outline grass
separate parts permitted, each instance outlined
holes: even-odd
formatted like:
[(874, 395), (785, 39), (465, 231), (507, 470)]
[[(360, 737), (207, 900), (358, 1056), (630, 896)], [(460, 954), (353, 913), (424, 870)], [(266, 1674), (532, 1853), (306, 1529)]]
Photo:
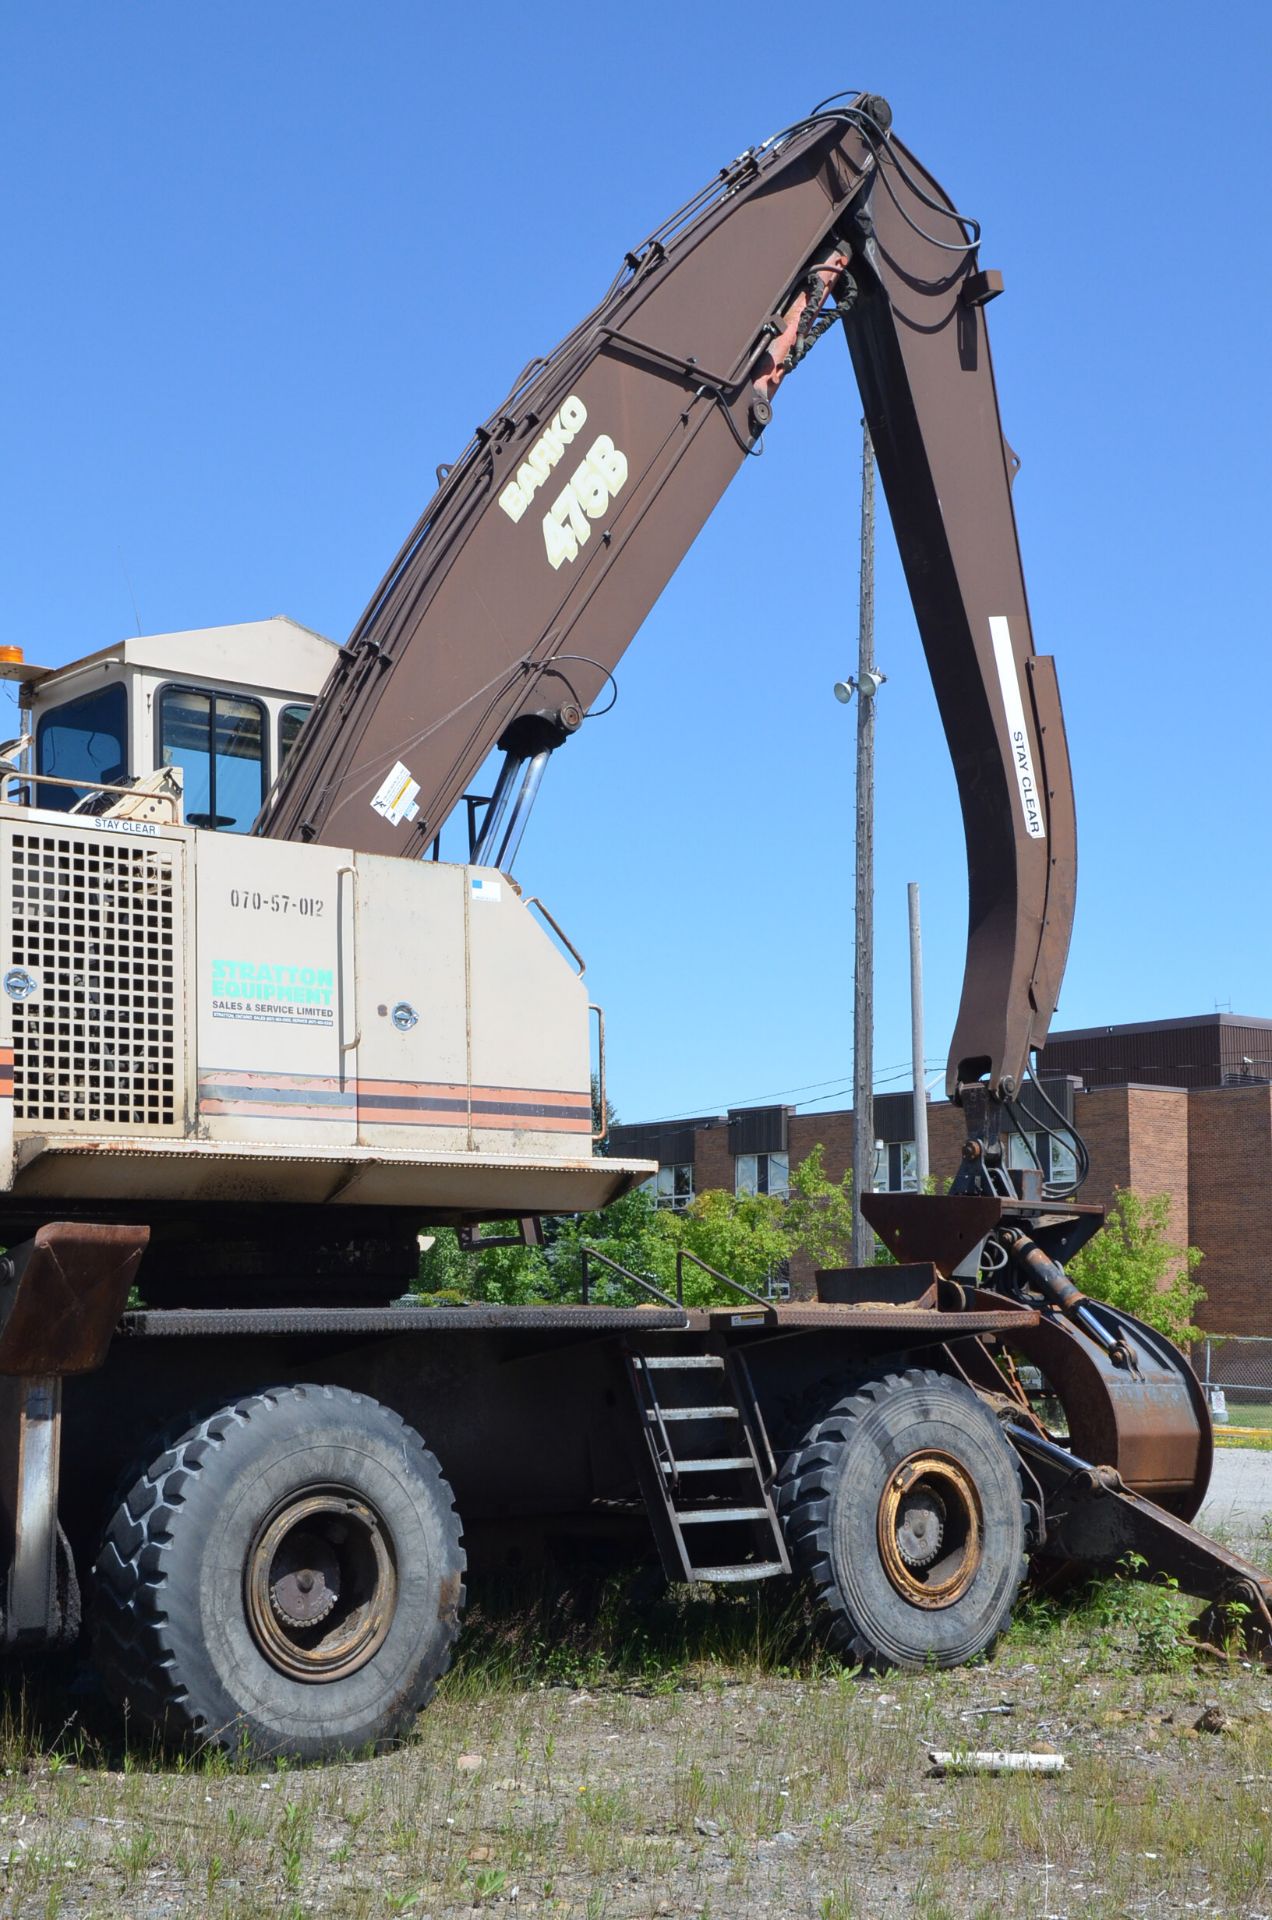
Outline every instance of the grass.
[[(0, 1719), (0, 1914), (10, 1916), (263, 1918), (550, 1914), (580, 1920), (646, 1920), (658, 1914), (839, 1920), (905, 1912), (931, 1920), (1015, 1911), (1071, 1916), (1196, 1909), (1227, 1915), (1272, 1909), (1272, 1697), (1265, 1677), (1240, 1666), (1199, 1669), (1183, 1630), (1190, 1606), (1167, 1588), (1120, 1580), (1092, 1587), (1077, 1604), (1027, 1603), (992, 1665), (869, 1680), (843, 1671), (821, 1650), (802, 1606), (760, 1595), (674, 1595), (638, 1609), (613, 1588), (595, 1596), (489, 1597), (476, 1609), (460, 1660), (410, 1743), (392, 1755), (351, 1765), (253, 1775), (220, 1756), (182, 1765), (146, 1752), (114, 1753), (93, 1741), (62, 1678), (11, 1683)], [(1071, 1764), (1061, 1777), (929, 1778), (929, 1746), (1058, 1747)], [(1202, 1734), (1193, 1725), (1209, 1704), (1223, 1709), (1227, 1731)]]
[(1225, 1396), (1230, 1424), (1272, 1431), (1272, 1401), (1244, 1397), (1248, 1390), (1240, 1389), (1228, 1389)]

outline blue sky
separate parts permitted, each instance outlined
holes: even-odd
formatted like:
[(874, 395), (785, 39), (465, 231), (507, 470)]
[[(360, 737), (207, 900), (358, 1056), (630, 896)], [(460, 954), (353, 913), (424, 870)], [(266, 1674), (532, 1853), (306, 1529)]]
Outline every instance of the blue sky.
[[(622, 254), (729, 159), (839, 87), (865, 86), (891, 99), (897, 131), (985, 230), (982, 260), (1007, 278), (990, 320), (1005, 431), (1024, 462), (1015, 492), (1037, 646), (1057, 657), (1079, 798), (1080, 906), (1058, 1027), (1233, 1009), (1272, 1016), (1267, 888), (1269, 384), (1269, 13), (1252, 5), (1139, 4), (999, 5), (776, 11), (769, 6), (455, 10), (398, 4), (160, 6), (8, 9), (0, 86), (10, 204), (2, 640), (54, 664), (135, 630), (161, 631), (285, 613), (342, 640), (452, 457), (532, 355), (555, 344), (606, 287)], [(625, 1119), (705, 1111), (802, 1087), (839, 1105), (851, 1074), (852, 711), (834, 703), (830, 684), (854, 664), (859, 408), (843, 344), (833, 336), (782, 390), (764, 461), (746, 467), (624, 660), (619, 705), (558, 756), (518, 864), (582, 949), (609, 1020), (611, 1091)], [(879, 529), (878, 655), (877, 1062), (880, 1084), (903, 1084), (909, 1043), (906, 882), (923, 889), (929, 1055), (942, 1065), (962, 974), (966, 887), (956, 793), (887, 523)]]

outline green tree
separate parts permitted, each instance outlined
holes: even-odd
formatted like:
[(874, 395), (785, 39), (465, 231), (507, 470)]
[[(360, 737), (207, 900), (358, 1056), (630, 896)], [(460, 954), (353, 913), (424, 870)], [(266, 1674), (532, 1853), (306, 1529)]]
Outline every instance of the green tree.
[[(793, 1247), (786, 1228), (784, 1203), (776, 1195), (736, 1194), (720, 1189), (699, 1194), (685, 1211), (661, 1213), (659, 1225), (674, 1251), (682, 1249), (755, 1293), (766, 1295), (772, 1278), (790, 1256)], [(699, 1305), (737, 1303), (738, 1294), (689, 1261), (683, 1265), (685, 1303)]]
[(1206, 1293), (1192, 1278), (1203, 1257), (1201, 1249), (1172, 1242), (1169, 1231), (1169, 1198), (1166, 1194), (1142, 1195), (1127, 1189), (1117, 1191), (1102, 1230), (1069, 1262), (1067, 1270), (1074, 1283), (1096, 1299), (1129, 1313), (1165, 1334), (1177, 1344), (1185, 1344), (1199, 1335), (1192, 1318)]
[[(675, 1292), (674, 1251), (664, 1225), (667, 1215), (655, 1206), (652, 1195), (641, 1186), (629, 1192), (603, 1210), (575, 1216), (566, 1216), (544, 1223), (556, 1298), (566, 1301), (578, 1301), (582, 1286), (582, 1250), (585, 1245), (652, 1281), (664, 1292)], [(633, 1290), (618, 1277), (594, 1268), (593, 1299), (599, 1304), (628, 1302)]]
[[(682, 1250), (756, 1293), (767, 1294), (772, 1279), (789, 1259), (802, 1252), (817, 1266), (839, 1266), (851, 1260), (852, 1215), (851, 1174), (836, 1182), (825, 1175), (823, 1149), (819, 1146), (792, 1170), (789, 1198), (715, 1190), (702, 1193), (684, 1210), (660, 1209), (644, 1187), (626, 1194), (603, 1211), (546, 1220), (544, 1248), (509, 1247), (462, 1254), (452, 1230), (440, 1229), (421, 1260), (417, 1292), (440, 1303), (468, 1300), (501, 1304), (579, 1301), (582, 1288), (582, 1249), (590, 1247), (670, 1294), (675, 1292), (677, 1254)], [(738, 1300), (737, 1293), (688, 1260), (683, 1265), (685, 1302), (698, 1307)], [(629, 1302), (646, 1296), (616, 1275), (597, 1265), (592, 1270), (592, 1298), (599, 1303)]]
[(824, 1149), (819, 1143), (792, 1169), (785, 1221), (791, 1251), (805, 1254), (815, 1267), (834, 1267), (852, 1264), (853, 1210), (853, 1183), (850, 1169), (836, 1183), (824, 1171)]
[(489, 1248), (468, 1254), (461, 1250), (454, 1229), (438, 1228), (431, 1246), (422, 1252), (417, 1280), (412, 1291), (440, 1305), (472, 1302), (502, 1305), (540, 1303), (554, 1298), (553, 1278), (544, 1249), (519, 1246)]

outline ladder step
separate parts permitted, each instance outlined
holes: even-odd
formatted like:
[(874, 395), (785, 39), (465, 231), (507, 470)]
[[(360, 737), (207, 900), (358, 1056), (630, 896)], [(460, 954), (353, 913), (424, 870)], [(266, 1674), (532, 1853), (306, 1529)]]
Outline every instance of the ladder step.
[(677, 1371), (682, 1370), (707, 1370), (723, 1371), (725, 1363), (722, 1357), (711, 1355), (679, 1355), (655, 1356), (633, 1355), (633, 1359), (636, 1366), (651, 1370)]
[(679, 1459), (675, 1464), (679, 1473), (723, 1471), (733, 1471), (753, 1468), (754, 1463), (749, 1456), (728, 1456), (730, 1457), (709, 1458)]
[(769, 1512), (766, 1506), (739, 1506), (735, 1507), (714, 1507), (694, 1509), (674, 1509), (674, 1516), (681, 1525), (693, 1525), (740, 1521), (749, 1521), (769, 1518)]
[[(661, 1407), (661, 1416), (664, 1421), (708, 1420), (713, 1419), (736, 1419), (740, 1417), (739, 1408), (735, 1405), (690, 1406), (692, 1407)], [(654, 1416), (647, 1414), (647, 1419), (652, 1425)]]
[(715, 1567), (695, 1567), (692, 1572), (692, 1579), (719, 1583), (734, 1583), (775, 1577), (787, 1572), (780, 1561), (768, 1561)]

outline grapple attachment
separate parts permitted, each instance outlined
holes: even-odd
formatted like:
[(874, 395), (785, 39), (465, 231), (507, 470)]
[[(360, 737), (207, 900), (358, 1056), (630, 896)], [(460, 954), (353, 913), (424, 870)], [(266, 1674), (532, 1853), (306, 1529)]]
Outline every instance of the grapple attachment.
[(969, 1382), (994, 1405), (1019, 1456), (1039, 1516), (1035, 1564), (1044, 1579), (1073, 1566), (1091, 1570), (1131, 1563), (1147, 1577), (1163, 1574), (1209, 1604), (1199, 1630), (1211, 1639), (1226, 1608), (1253, 1649), (1272, 1664), (1272, 1579), (1190, 1526), (1210, 1484), (1214, 1438), (1204, 1394), (1185, 1356), (1166, 1337), (1132, 1316), (1083, 1296), (1060, 1265), (1101, 1225), (1102, 1209), (976, 1192), (950, 1195), (874, 1194), (862, 1197), (862, 1212), (899, 1261), (929, 1261), (942, 1277), (943, 1305), (991, 1309), (1011, 1302), (1034, 1310), (1010, 1333), (948, 1342), (948, 1357)]

